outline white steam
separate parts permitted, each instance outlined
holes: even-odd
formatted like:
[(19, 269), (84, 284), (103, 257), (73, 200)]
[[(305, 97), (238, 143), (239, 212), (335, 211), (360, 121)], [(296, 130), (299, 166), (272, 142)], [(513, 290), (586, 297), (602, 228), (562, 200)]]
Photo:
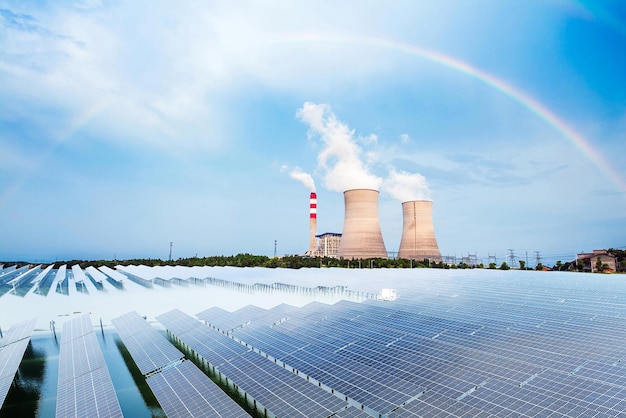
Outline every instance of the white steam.
[(391, 168), (388, 178), (383, 181), (382, 190), (389, 194), (394, 198), (402, 202), (416, 200), (431, 200), (431, 193), (425, 178), (424, 176), (418, 173), (410, 173), (403, 171), (396, 171), (395, 168)]
[(303, 171), (300, 167), (296, 167), (290, 170), (285, 165), (280, 171), (289, 170), (289, 176), (294, 179), (299, 181), (312, 192), (316, 191), (315, 183), (313, 178), (310, 174)]
[(338, 120), (328, 105), (306, 102), (297, 113), (297, 117), (309, 126), (309, 136), (319, 136), (325, 146), (318, 156), (318, 167), (322, 173), (324, 186), (330, 190), (341, 192), (349, 189), (360, 188), (379, 189), (383, 180), (371, 173), (368, 166), (361, 159), (362, 150), (357, 143), (354, 137), (354, 132), (344, 123)]
[[(365, 188), (379, 190), (402, 202), (414, 200), (431, 200), (431, 194), (425, 177), (418, 173), (411, 173), (404, 171), (398, 171), (387, 163), (388, 176), (384, 179), (372, 173), (370, 169), (380, 162), (380, 155), (389, 155), (392, 160), (395, 153), (400, 152), (395, 148), (381, 150), (376, 135), (361, 136), (355, 137), (355, 132), (336, 117), (329, 105), (306, 102), (296, 115), (302, 121), (309, 126), (308, 138), (319, 137), (323, 143), (323, 147), (316, 158), (318, 163), (317, 172), (322, 173), (324, 186), (330, 190), (341, 192), (351, 189)], [(311, 177), (297, 168), (289, 174), (294, 178), (305, 181), (295, 176), (294, 172), (300, 177)], [(403, 134), (399, 139), (404, 144), (410, 142), (409, 134)]]

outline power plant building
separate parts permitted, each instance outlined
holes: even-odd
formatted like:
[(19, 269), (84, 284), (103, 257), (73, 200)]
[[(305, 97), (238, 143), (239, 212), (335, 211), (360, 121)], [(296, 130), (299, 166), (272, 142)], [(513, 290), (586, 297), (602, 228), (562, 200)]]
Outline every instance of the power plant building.
[(338, 258), (351, 259), (376, 258), (388, 258), (380, 227), (378, 213), (378, 203), (379, 191), (371, 189), (352, 189), (344, 192), (345, 212), (343, 231), (341, 240), (337, 254)]
[(341, 240), (342, 234), (338, 233), (324, 233), (317, 236), (317, 250), (314, 256), (323, 257), (336, 257)]
[(442, 260), (440, 251), (435, 236), (432, 218), (432, 201), (422, 200), (402, 202), (403, 214), (403, 229), (398, 256), (400, 258), (416, 260), (422, 260), (427, 259), (434, 262), (439, 262)]
[[(334, 257), (348, 259), (380, 258), (387, 259), (388, 255), (382, 235), (379, 222), (378, 205), (379, 191), (372, 189), (352, 189), (344, 192), (345, 213), (343, 233), (325, 233), (316, 235), (317, 221), (317, 196), (315, 192), (310, 193), (310, 215), (309, 250), (304, 254), (313, 257)], [(442, 258), (434, 232), (432, 209), (433, 202), (428, 200), (414, 200), (402, 202), (403, 218), (403, 226), (400, 247), (396, 257), (419, 261), (427, 259), (432, 262), (441, 262)]]

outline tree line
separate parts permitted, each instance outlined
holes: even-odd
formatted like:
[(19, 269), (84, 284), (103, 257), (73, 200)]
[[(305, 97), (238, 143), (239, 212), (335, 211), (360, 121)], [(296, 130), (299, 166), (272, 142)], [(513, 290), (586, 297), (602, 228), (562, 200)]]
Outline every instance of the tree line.
[[(442, 261), (436, 262), (426, 259), (419, 261), (399, 258), (395, 259), (369, 258), (357, 260), (353, 259), (342, 259), (327, 257), (309, 257), (297, 255), (289, 255), (271, 258), (267, 256), (244, 253), (240, 253), (236, 255), (180, 258), (173, 260), (165, 260), (154, 258), (138, 258), (122, 260), (78, 260), (58, 261), (54, 263), (54, 268), (58, 268), (64, 264), (70, 266), (77, 264), (83, 269), (92, 266), (97, 267), (106, 266), (113, 268), (118, 265), (143, 265), (151, 267), (162, 266), (223, 266), (246, 267), (285, 268), (297, 269), (302, 268), (323, 268), (327, 267), (344, 268), (430, 268), (453, 269), (465, 269), (482, 268), (508, 270), (513, 267), (504, 262), (498, 266), (493, 262), (486, 266), (481, 263), (475, 265), (462, 262), (455, 264), (447, 264)], [(626, 250), (614, 249), (607, 250), (616, 256), (618, 271), (626, 271)], [(581, 271), (580, 266), (575, 261), (563, 263), (559, 261), (550, 269), (562, 271)], [(519, 270), (543, 270), (544, 266), (540, 264), (533, 268), (527, 267), (524, 262), (520, 261)], [(33, 263), (19, 262), (8, 262), (3, 264), (6, 268), (15, 264), (19, 267)]]

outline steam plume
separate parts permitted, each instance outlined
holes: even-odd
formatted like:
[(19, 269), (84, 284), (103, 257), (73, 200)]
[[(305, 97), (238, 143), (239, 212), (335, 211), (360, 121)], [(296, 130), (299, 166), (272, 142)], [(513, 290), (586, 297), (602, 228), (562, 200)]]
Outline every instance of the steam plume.
[[(425, 177), (418, 173), (411, 173), (404, 171), (398, 171), (393, 167), (389, 168), (388, 175), (384, 180), (371, 172), (369, 164), (364, 162), (364, 157), (371, 162), (376, 160), (377, 153), (371, 150), (377, 143), (377, 138), (374, 134), (366, 137), (355, 137), (354, 131), (336, 117), (329, 105), (306, 102), (296, 115), (302, 121), (309, 126), (308, 138), (319, 137), (324, 145), (318, 156), (318, 171), (322, 173), (324, 186), (330, 190), (341, 192), (351, 189), (373, 189), (385, 192), (401, 202), (416, 200), (431, 200), (431, 194)], [(410, 141), (410, 137), (404, 133), (401, 137), (401, 141), (404, 145)], [(394, 155), (396, 149), (387, 150), (383, 154)], [(365, 153), (360, 144), (371, 148)], [(298, 175), (309, 176), (299, 170)], [(296, 179), (292, 171), (291, 176)]]
[(354, 137), (354, 131), (349, 129), (347, 125), (337, 119), (329, 106), (325, 104), (315, 104), (307, 101), (297, 113), (297, 117), (309, 126), (309, 137), (319, 136), (325, 146), (318, 156), (318, 167), (323, 174), (323, 185), (330, 190), (342, 192), (349, 189), (360, 188), (379, 189), (382, 179), (371, 173), (367, 165), (362, 162), (361, 158), (362, 150), (357, 143)]
[(290, 170), (289, 174), (291, 178), (299, 181), (312, 192), (316, 192), (315, 182), (311, 175), (303, 171), (302, 171), (300, 167), (295, 167), (294, 169)]
[(396, 171), (395, 168), (391, 168), (387, 179), (385, 179), (382, 185), (383, 190), (394, 198), (402, 202), (416, 200), (431, 200), (431, 193), (424, 176), (418, 173), (409, 173), (405, 171)]

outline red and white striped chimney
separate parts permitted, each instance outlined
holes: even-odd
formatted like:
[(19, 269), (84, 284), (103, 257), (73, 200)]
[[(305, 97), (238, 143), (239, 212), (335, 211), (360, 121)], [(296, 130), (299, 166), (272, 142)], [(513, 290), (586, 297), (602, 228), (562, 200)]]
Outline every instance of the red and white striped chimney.
[(310, 245), (309, 252), (310, 256), (316, 256), (317, 251), (316, 238), (316, 229), (317, 207), (317, 200), (315, 192), (311, 192), (310, 195)]

